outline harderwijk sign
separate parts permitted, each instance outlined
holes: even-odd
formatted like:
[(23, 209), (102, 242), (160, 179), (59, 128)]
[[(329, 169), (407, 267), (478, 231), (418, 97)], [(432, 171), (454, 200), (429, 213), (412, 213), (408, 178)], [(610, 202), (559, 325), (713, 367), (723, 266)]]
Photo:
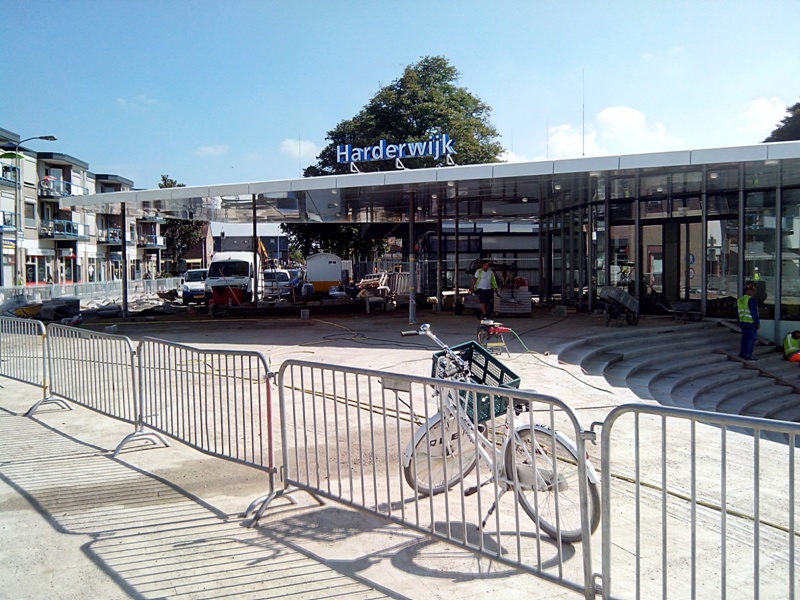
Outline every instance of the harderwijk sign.
[(376, 146), (361, 148), (354, 148), (349, 144), (337, 146), (337, 163), (361, 162), (409, 158), (415, 158), (427, 156), (432, 156), (437, 159), (443, 156), (455, 154), (454, 141), (448, 134), (430, 136), (429, 141), (421, 142), (408, 142), (396, 144), (389, 144), (384, 140), (380, 140)]

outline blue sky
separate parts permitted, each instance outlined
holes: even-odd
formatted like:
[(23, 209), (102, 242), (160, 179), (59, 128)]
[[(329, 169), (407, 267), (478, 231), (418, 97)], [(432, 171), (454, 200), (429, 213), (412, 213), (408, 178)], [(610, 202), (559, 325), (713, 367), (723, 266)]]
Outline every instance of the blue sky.
[(91, 171), (126, 176), (140, 188), (156, 188), (162, 173), (191, 185), (295, 178), (327, 143), (326, 132), (358, 113), (381, 87), (399, 78), (404, 68), (427, 55), (443, 55), (462, 73), (459, 83), (492, 107), (491, 117), (511, 162), (742, 145), (761, 142), (800, 98), (800, 0), (657, 1), (421, 0), (313, 1), (101, 0), (8, 0), (1, 3), (3, 19), (0, 126), (24, 137), (53, 134), (58, 142), (30, 142), (31, 149), (66, 153), (89, 163)]

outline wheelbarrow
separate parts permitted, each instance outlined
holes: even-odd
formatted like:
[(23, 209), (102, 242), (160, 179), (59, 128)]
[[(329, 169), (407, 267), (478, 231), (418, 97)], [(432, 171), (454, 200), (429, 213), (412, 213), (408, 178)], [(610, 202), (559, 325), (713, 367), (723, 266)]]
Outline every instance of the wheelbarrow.
[(673, 315), (675, 321), (684, 321), (688, 319), (694, 321), (698, 321), (702, 319), (704, 314), (700, 309), (699, 303), (695, 301), (675, 301), (670, 303), (670, 307), (669, 308), (659, 302), (659, 306), (668, 313)]
[(599, 298), (605, 301), (606, 305), (605, 311), (606, 325), (613, 321), (620, 327), (624, 320), (628, 325), (635, 326), (639, 321), (639, 303), (637, 299), (620, 288), (613, 286), (603, 286), (598, 293)]

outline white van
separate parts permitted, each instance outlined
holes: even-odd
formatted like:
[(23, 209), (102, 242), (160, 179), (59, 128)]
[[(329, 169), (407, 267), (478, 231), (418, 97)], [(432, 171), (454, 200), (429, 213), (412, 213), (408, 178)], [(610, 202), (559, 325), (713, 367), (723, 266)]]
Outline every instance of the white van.
[(263, 288), (264, 292), (264, 298), (271, 299), (281, 299), (292, 295), (292, 278), (291, 274), (288, 270), (280, 269), (268, 269), (263, 272), (264, 280)]
[(252, 252), (220, 252), (215, 254), (209, 267), (205, 285), (211, 293), (210, 304), (226, 306), (236, 306), (256, 300), (260, 297), (257, 281), (257, 277), (261, 270), (261, 258), (257, 256), (257, 264), (254, 266), (254, 256)]
[(206, 287), (207, 269), (190, 269), (182, 274), (182, 284), (181, 288), (182, 302), (185, 306), (193, 302), (202, 303), (205, 301), (206, 293)]

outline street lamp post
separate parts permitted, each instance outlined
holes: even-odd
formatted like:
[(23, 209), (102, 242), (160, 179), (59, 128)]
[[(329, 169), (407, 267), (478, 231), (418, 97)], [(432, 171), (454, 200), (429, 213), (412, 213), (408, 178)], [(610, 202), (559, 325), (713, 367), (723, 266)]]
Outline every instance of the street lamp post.
[(24, 238), (24, 228), (22, 218), (23, 211), (22, 207), (24, 200), (23, 190), (24, 180), (21, 169), (21, 163), (19, 149), (22, 144), (28, 141), (34, 140), (55, 141), (57, 140), (56, 136), (48, 135), (43, 136), (34, 136), (23, 139), (15, 144), (16, 175), (17, 179), (15, 189), (15, 222), (16, 233), (15, 260), (17, 272), (15, 284), (20, 285), (20, 278), (24, 282), (22, 275), (23, 271), (22, 256), (22, 245)]

